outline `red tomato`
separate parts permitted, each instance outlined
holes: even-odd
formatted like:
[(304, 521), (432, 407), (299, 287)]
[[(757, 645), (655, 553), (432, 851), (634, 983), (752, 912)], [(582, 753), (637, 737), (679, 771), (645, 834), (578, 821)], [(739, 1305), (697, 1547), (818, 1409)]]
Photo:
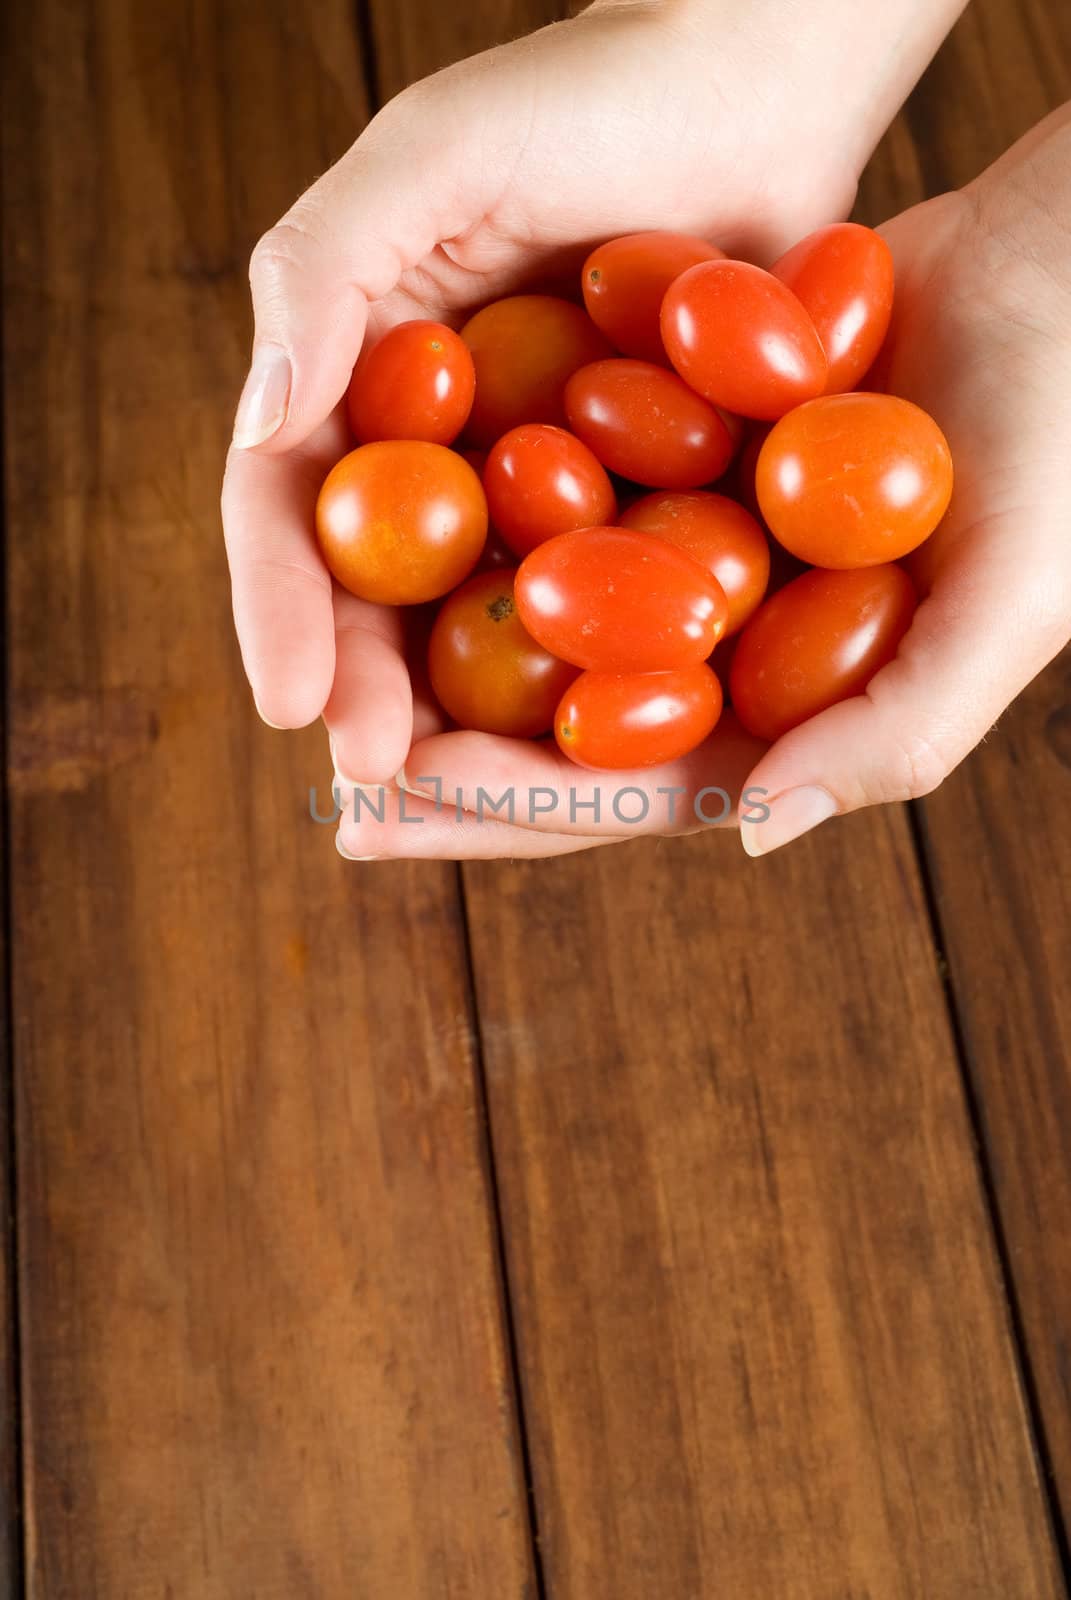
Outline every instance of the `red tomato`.
[(801, 403), (822, 393), (828, 377), (828, 362), (812, 320), (794, 295), (779, 279), (749, 263), (725, 260), (694, 266), (674, 282), (665, 296), (661, 316), (662, 337), (672, 364), (689, 385), (709, 401), (741, 416), (773, 421)]
[(487, 533), (487, 506), (478, 476), (460, 455), (439, 445), (420, 441), (391, 441), (366, 444), (342, 458), (326, 477), (316, 505), (316, 530), (325, 561), (339, 583), (363, 599), (389, 605), (416, 604), (440, 597), (466, 577), (479, 559)]
[(604, 469), (585, 444), (568, 432), (548, 424), (528, 424), (512, 430), (498, 441), (488, 456), (483, 479), (491, 519), (503, 538), (520, 558), (554, 534), (612, 522), (618, 511), (613, 487)]
[(729, 608), (719, 582), (691, 556), (662, 540), (646, 534), (614, 528), (595, 528), (562, 534), (537, 547), (523, 562), (516, 578), (516, 596), (521, 618), (529, 632), (556, 656), (595, 671), (654, 671), (687, 666), (705, 660), (724, 631)]
[(759, 605), (766, 590), (770, 569), (770, 549), (762, 528), (744, 508), (726, 496), (704, 491), (654, 493), (635, 502), (621, 517), (618, 525), (654, 534), (684, 550), (712, 572), (725, 593), (729, 608), (725, 636), (737, 632)]
[(817, 230), (780, 258), (770, 270), (794, 293), (812, 319), (830, 364), (825, 393), (837, 393), (853, 389), (865, 376), (878, 354), (888, 329), (893, 306), (895, 278), (892, 254), (883, 238), (872, 230), (854, 223), (839, 223)]
[(719, 414), (673, 373), (653, 363), (616, 358), (583, 367), (570, 378), (565, 388), (565, 405), (570, 425), (604, 466), (626, 478), (654, 487), (682, 489), (709, 483), (722, 475), (732, 456), (732, 440)]
[(565, 300), (543, 295), (522, 295), (496, 301), (475, 314), (460, 332), (473, 357), (476, 375), (476, 394), (465, 436), (476, 446), (489, 447), (509, 429), (531, 421), (564, 425), (563, 391), (566, 381), (578, 368), (611, 353), (608, 343), (583, 310)]
[(428, 650), (429, 679), (437, 699), (451, 718), (464, 728), (514, 737), (534, 737), (550, 730), (559, 700), (577, 674), (577, 668), (557, 659), (532, 639), (521, 623), (514, 598), (515, 571), (505, 570), (475, 574), (445, 600), (432, 629)]
[(819, 570), (807, 571), (765, 602), (741, 634), (731, 665), (730, 699), (742, 725), (755, 736), (771, 741), (836, 703), (861, 693), (874, 675), (894, 657), (917, 606), (915, 589), (906, 573), (895, 564), (848, 572)]
[(949, 446), (934, 420), (914, 404), (894, 396), (855, 393), (821, 398), (794, 411), (772, 429), (760, 452), (756, 474), (756, 491), (763, 516), (778, 541), (800, 559), (817, 566), (844, 569), (880, 564), (903, 557), (930, 536), (948, 508), (954, 480)]
[(439, 322), (418, 320), (396, 325), (376, 344), (361, 354), (348, 390), (348, 409), (352, 429), (359, 443), (403, 439), (415, 439), (446, 445), (452, 443), (464, 426), (472, 406), (475, 389), (475, 372), (471, 355), (457, 333)]
[(582, 269), (582, 286), (585, 304), (592, 319), (617, 349), (626, 355), (662, 364), (666, 360), (659, 324), (661, 303), (671, 283), (686, 269), (701, 262), (724, 258), (724, 252), (696, 237), (668, 231), (653, 231), (616, 238), (594, 249)]
[(699, 746), (716, 727), (724, 703), (718, 679), (707, 665), (700, 664), (674, 670), (646, 673), (583, 672), (563, 695), (554, 720), (555, 737), (561, 750), (577, 764), (596, 769), (629, 769), (651, 767), (677, 759)]

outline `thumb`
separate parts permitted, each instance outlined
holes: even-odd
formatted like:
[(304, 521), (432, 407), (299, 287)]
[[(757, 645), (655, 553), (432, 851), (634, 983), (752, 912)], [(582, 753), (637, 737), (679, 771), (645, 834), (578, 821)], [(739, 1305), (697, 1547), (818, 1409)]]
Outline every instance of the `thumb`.
[(1020, 520), (1010, 517), (965, 539), (939, 574), (933, 591), (920, 607), (896, 659), (876, 675), (864, 694), (832, 707), (779, 739), (748, 778), (749, 791), (762, 790), (769, 815), (742, 826), (742, 840), (749, 855), (762, 855), (787, 843), (830, 817), (873, 804), (917, 799), (935, 789), (986, 734), (1011, 701), (1066, 643), (1071, 630), (1071, 574), (1055, 539), (1039, 541), (1037, 574), (1024, 569)]
[(344, 157), (297, 201), (287, 214), (259, 240), (251, 256), (250, 277), (255, 324), (252, 362), (237, 410), (233, 443), (239, 449), (287, 450), (302, 442), (325, 420), (345, 393), (365, 332), (369, 303), (391, 292), (402, 272), (428, 255), (440, 239), (462, 224), (447, 211), (459, 205), (449, 171), (450, 153), (441, 140), (433, 147), (434, 116), (427, 85), (416, 85), (393, 101), (372, 122)]

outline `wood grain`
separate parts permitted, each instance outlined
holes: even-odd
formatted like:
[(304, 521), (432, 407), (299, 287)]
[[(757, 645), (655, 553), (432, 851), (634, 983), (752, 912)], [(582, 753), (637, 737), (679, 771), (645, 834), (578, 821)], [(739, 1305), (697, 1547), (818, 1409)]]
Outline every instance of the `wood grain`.
[[(16, 1596), (21, 1586), (21, 1475), (19, 1453), (17, 1292), (14, 1247), (14, 1184), (12, 1122), (13, 1068), (8, 1001), (8, 930), (6, 924), (0, 928), (0, 1105), (0, 1596)], [(6, 909), (8, 880), (6, 796), (0, 804), (0, 902)], [(4, 710), (0, 708), (0, 739), (6, 746)], [(0, 621), (0, 639), (3, 635), (3, 625)]]
[[(1066, 654), (1031, 686), (959, 772), (918, 809), (980, 1130), (1005, 1246), (1007, 1268), (1027, 1353), (1052, 1481), (1066, 1530), (1071, 1528), (1071, 1283), (1067, 1253), (1071, 1230), (1071, 771), (1071, 654)], [(966, 183), (1051, 110), (1071, 97), (1071, 10), (1044, 0), (976, 0), (935, 62), (873, 164), (863, 195), (865, 215), (878, 216), (921, 199), (923, 189), (940, 190)]]
[(322, 733), (283, 738), (258, 724), (236, 659), (218, 526), (218, 486), (230, 416), (249, 347), (245, 266), (253, 239), (348, 142), (363, 115), (354, 19), (347, 0), (306, 8), (193, 0), (144, 9), (127, 0), (17, 0), (5, 101), (5, 310), (15, 1023), (24, 1348), (28, 1592), (39, 1600), (197, 1600), (530, 1595), (532, 1565), (488, 1197), (455, 871), (448, 866), (358, 876), (306, 814), (309, 784), (331, 782)]
[[(858, 818), (756, 868), (724, 837), (630, 846), (548, 864), (467, 866), (464, 870), (491, 1120), (547, 1592), (557, 1600), (691, 1600), (719, 1593), (747, 1600), (901, 1600), (1063, 1595), (1026, 1419), (995, 1251), (913, 845), (902, 811)], [(373, 3), (381, 82), (392, 91), (446, 59), (441, 40), (428, 44), (422, 4)], [(498, 7), (467, 7), (467, 41), (482, 17), (481, 44), (495, 42)]]

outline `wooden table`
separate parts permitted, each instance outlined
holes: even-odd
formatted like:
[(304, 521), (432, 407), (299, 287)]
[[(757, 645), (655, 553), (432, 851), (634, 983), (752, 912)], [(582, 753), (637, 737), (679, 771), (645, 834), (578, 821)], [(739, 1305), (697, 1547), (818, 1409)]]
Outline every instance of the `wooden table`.
[[(306, 814), (308, 785), (329, 781), (321, 735), (275, 735), (257, 721), (237, 663), (218, 527), (218, 473), (249, 336), (245, 267), (254, 238), (348, 143), (372, 104), (445, 61), (559, 14), (553, 0), (316, 0), (12, 1), (4, 107), (9, 1067), (1, 1144), (8, 1209), (4, 1326), (2, 1594), (73, 1600), (1048, 1600), (1066, 1593), (1071, 1482), (1071, 681), (1066, 660), (1040, 678), (961, 772), (921, 806), (861, 814), (759, 864), (727, 837), (635, 845), (547, 864), (347, 868)], [(872, 162), (859, 213), (871, 220), (970, 177), (1071, 90), (1071, 11), (1064, 0), (976, 0)]]

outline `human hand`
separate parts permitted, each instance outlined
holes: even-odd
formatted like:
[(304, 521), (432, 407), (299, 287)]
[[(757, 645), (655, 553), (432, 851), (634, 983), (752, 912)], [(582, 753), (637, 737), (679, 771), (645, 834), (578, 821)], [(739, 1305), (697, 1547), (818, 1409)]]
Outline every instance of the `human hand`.
[[(407, 316), (433, 316), (456, 322), (475, 306), (533, 279), (574, 269), (591, 243), (620, 232), (662, 226), (703, 234), (730, 250), (768, 258), (818, 223), (845, 212), (869, 150), (963, 0), (889, 0), (880, 8), (860, 8), (855, 0), (815, 0), (805, 29), (782, 0), (600, 0), (580, 17), (472, 59), (407, 90), (379, 114), (348, 154), (261, 240), (250, 267), (256, 318), (255, 360), (239, 411), (223, 502), (237, 629), (260, 713), (275, 726), (296, 727), (325, 714), (340, 770), (368, 784), (392, 778), (417, 735), (433, 726), (433, 707), (409, 683), (401, 616), (333, 589), (313, 536), (313, 508), (321, 479), (350, 443), (339, 403), (361, 344)], [(844, 85), (835, 97), (824, 92), (831, 78)]]
[(769, 796), (770, 819), (743, 830), (745, 848), (758, 855), (789, 841), (823, 820), (870, 804), (918, 798), (934, 790), (987, 732), (1013, 699), (1071, 639), (1071, 535), (1067, 507), (1067, 468), (1071, 436), (1071, 106), (1046, 120), (968, 188), (915, 207), (882, 229), (897, 260), (898, 294), (894, 325), (879, 364), (883, 386), (919, 404), (936, 418), (951, 443), (957, 482), (949, 512), (934, 536), (907, 563), (924, 598), (894, 661), (875, 676), (864, 695), (835, 706), (777, 741), (747, 781)]
[[(873, 679), (865, 694), (835, 706), (785, 736), (758, 760), (730, 718), (701, 749), (669, 769), (641, 775), (579, 775), (556, 750), (458, 732), (425, 739), (413, 751), (406, 769), (417, 778), (433, 776), (439, 835), (465, 852), (496, 853), (493, 826), (459, 828), (451, 805), (456, 794), (471, 813), (480, 785), (489, 793), (556, 789), (557, 806), (526, 821), (543, 839), (543, 854), (644, 831), (674, 831), (697, 826), (689, 796), (714, 783), (762, 801), (741, 828), (745, 849), (762, 855), (824, 820), (869, 804), (919, 797), (933, 790), (986, 733), (1011, 700), (1071, 639), (1071, 556), (1066, 507), (1066, 466), (1071, 434), (1071, 118), (1070, 106), (1051, 117), (968, 188), (916, 207), (883, 229), (897, 261), (898, 311), (879, 364), (881, 384), (934, 414), (949, 439), (957, 466), (957, 485), (948, 515), (933, 537), (908, 562), (924, 600), (895, 660)], [(381, 853), (424, 853), (417, 829), (343, 825), (343, 840), (352, 851), (375, 840)], [(613, 826), (612, 795), (635, 785), (649, 795), (650, 815), (627, 830)], [(685, 791), (670, 821), (655, 796), (673, 785)], [(570, 784), (581, 798), (571, 825), (562, 830)], [(603, 790), (605, 815), (596, 823), (589, 804), (596, 788)], [(504, 833), (501, 853), (521, 853)], [(523, 853), (541, 853), (531, 840)]]

